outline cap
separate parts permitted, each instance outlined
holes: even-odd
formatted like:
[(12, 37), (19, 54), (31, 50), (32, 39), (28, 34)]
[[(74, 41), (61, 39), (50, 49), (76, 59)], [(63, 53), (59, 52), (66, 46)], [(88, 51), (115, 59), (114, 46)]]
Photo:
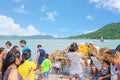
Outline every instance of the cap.
[(120, 43), (116, 48), (115, 50), (119, 51), (120, 53)]
[(117, 50), (115, 49), (111, 49), (105, 53), (109, 53), (112, 57), (113, 56), (116, 54)]

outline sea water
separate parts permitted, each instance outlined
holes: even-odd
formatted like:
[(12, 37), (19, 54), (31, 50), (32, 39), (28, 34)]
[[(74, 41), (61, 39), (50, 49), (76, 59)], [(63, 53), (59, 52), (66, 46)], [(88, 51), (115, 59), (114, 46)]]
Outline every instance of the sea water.
[[(40, 44), (42, 45), (43, 49), (45, 49), (47, 53), (49, 53), (50, 54), (56, 50), (62, 50), (66, 49), (68, 45), (69, 45), (73, 42), (76, 42), (81, 44), (88, 43), (92, 43), (96, 46), (101, 47), (99, 48), (104, 47), (109, 47), (110, 49), (114, 49), (119, 43), (120, 45), (120, 40), (106, 40), (103, 42), (98, 41), (100, 40), (86, 39), (26, 39), (27, 43), (27, 47), (28, 45), (29, 47), (32, 51), (32, 59), (35, 60), (37, 53), (37, 45)], [(5, 47), (5, 45), (6, 41), (10, 41), (12, 44), (12, 46), (17, 45), (19, 46), (19, 42), (20, 40), (19, 39), (13, 40), (9, 39), (11, 40), (0, 40), (0, 47)]]

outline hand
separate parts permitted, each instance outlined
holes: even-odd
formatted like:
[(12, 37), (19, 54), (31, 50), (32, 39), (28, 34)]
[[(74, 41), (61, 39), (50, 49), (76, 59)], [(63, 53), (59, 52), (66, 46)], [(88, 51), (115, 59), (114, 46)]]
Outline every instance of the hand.
[(120, 62), (120, 53), (118, 52), (116, 52), (115, 57), (117, 60), (117, 62)]
[(103, 80), (103, 77), (99, 77), (98, 80)]
[(51, 72), (52, 72), (52, 70), (48, 71)]

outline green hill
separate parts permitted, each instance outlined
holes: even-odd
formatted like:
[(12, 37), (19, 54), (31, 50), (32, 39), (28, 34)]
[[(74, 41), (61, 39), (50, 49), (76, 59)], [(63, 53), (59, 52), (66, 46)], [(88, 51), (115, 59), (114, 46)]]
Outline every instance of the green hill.
[(76, 36), (72, 36), (68, 38), (72, 39), (84, 39), (82, 38), (89, 39), (100, 39), (102, 37), (105, 39), (120, 39), (120, 22), (116, 23), (112, 23), (105, 26), (99, 29), (94, 32), (89, 33)]
[(52, 39), (56, 38), (50, 35), (40, 35), (28, 36), (14, 36), (16, 35), (10, 36), (0, 35), (0, 39)]

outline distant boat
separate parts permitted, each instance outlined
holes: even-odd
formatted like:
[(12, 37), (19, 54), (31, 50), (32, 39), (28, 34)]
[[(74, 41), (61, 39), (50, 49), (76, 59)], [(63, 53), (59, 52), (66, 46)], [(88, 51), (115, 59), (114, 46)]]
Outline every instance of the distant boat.
[(101, 36), (100, 42), (104, 42), (104, 38), (102, 37)]

